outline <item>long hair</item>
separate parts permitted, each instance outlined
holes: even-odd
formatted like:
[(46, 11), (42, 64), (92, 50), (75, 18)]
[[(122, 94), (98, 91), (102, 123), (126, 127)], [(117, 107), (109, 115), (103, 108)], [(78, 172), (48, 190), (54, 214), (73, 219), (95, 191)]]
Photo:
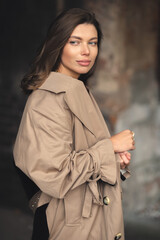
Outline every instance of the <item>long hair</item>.
[[(52, 71), (56, 71), (60, 65), (62, 52), (64, 47), (76, 26), (80, 24), (86, 23), (94, 25), (97, 31), (98, 37), (98, 49), (99, 49), (102, 37), (102, 32), (99, 24), (95, 17), (94, 13), (87, 10), (82, 9), (78, 8), (73, 8), (68, 10), (67, 10), (58, 15), (49, 28), (44, 42), (33, 62), (30, 67), (29, 71), (24, 77), (21, 82), (21, 87), (24, 92), (28, 94), (37, 89), (43, 83), (50, 73)], [(79, 79), (86, 82), (89, 77), (93, 74), (97, 60), (97, 57), (95, 63), (88, 73), (80, 75)]]

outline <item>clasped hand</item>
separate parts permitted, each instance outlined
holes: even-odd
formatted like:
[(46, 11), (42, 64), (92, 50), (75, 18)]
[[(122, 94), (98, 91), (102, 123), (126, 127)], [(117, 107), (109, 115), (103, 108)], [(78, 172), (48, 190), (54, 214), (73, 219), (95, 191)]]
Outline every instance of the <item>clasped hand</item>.
[(123, 169), (127, 166), (129, 165), (131, 158), (131, 154), (127, 151), (133, 150), (135, 149), (135, 145), (134, 134), (131, 130), (125, 130), (121, 132), (117, 134), (116, 134), (110, 138), (112, 142), (115, 153), (119, 153), (119, 154), (121, 161), (120, 160), (121, 169)]

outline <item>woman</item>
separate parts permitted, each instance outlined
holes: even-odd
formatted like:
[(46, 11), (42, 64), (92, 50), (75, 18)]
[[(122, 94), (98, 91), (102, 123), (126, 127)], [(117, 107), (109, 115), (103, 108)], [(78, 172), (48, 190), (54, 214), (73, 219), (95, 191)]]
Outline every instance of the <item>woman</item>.
[[(120, 167), (123, 169), (127, 167), (130, 161), (131, 157), (127, 150), (134, 150), (134, 136), (133, 132), (129, 130), (125, 130), (111, 137), (101, 113), (91, 93), (87, 87), (87, 81), (93, 72), (95, 67), (101, 42), (102, 34), (100, 27), (93, 13), (82, 9), (71, 9), (62, 13), (55, 19), (48, 32), (46, 39), (29, 72), (22, 81), (22, 87), (25, 92), (30, 93), (23, 115), (14, 148), (14, 157), (16, 165), (22, 171), (35, 183), (39, 190), (34, 195), (29, 203), (35, 212), (34, 226), (32, 240), (38, 240), (42, 239), (57, 240), (69, 239), (72, 240), (101, 240), (124, 239), (122, 210), (121, 203)], [(124, 178), (129, 174), (126, 170)]]

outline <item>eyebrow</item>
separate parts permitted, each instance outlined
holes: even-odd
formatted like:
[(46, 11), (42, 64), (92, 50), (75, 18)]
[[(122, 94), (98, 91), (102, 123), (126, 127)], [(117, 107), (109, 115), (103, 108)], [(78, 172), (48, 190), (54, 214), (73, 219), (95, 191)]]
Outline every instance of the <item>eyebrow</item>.
[[(82, 40), (82, 38), (77, 36), (70, 36), (70, 38), (75, 38), (79, 40)], [(88, 40), (97, 40), (98, 38), (99, 37), (94, 37), (90, 39)]]

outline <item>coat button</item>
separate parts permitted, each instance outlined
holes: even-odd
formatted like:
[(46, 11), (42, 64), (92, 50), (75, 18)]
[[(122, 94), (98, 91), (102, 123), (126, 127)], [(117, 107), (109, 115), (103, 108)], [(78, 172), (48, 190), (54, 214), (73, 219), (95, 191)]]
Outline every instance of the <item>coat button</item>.
[(123, 234), (119, 233), (115, 236), (114, 240), (118, 240), (121, 239), (122, 235)]
[(105, 196), (103, 199), (103, 202), (105, 205), (109, 205), (110, 201), (109, 197)]

